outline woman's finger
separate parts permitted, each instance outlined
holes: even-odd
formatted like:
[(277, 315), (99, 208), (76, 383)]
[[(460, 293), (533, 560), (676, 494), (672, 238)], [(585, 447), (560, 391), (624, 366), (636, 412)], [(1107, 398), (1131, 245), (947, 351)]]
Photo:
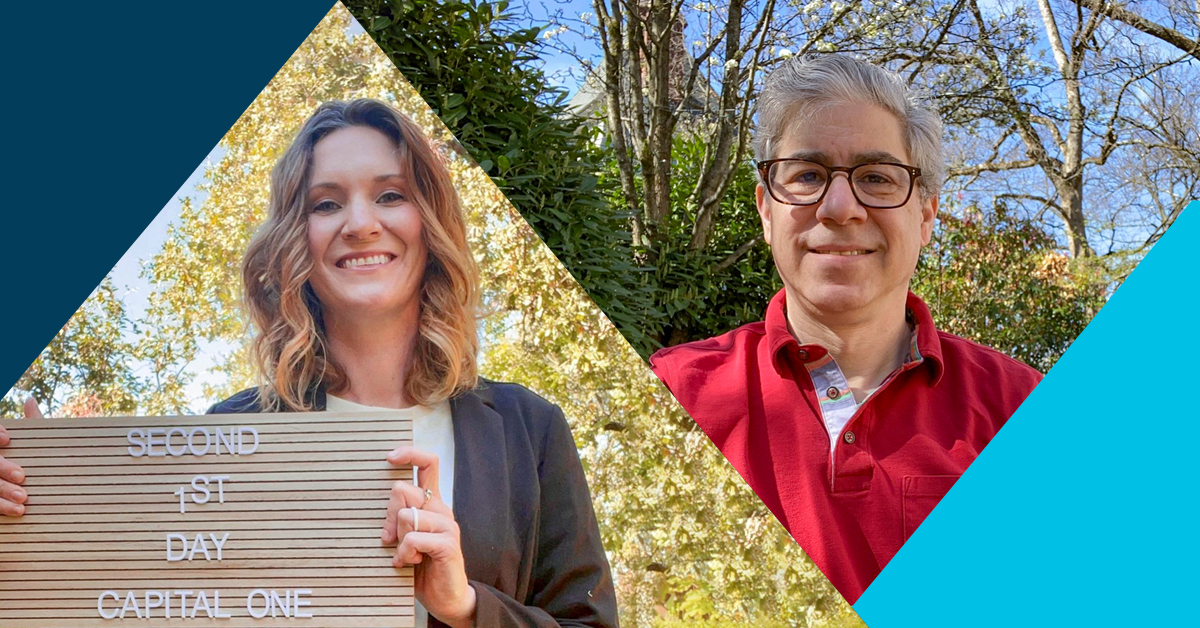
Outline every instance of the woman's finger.
[(9, 516), (20, 516), (24, 514), (24, 508), (23, 504), (15, 503), (4, 498), (0, 498), (0, 515)]
[(26, 418), (35, 418), (39, 419), (44, 418), (36, 399), (32, 397), (28, 397), (24, 403), (24, 413)]
[(456, 558), (461, 555), (461, 551), (458, 540), (445, 533), (417, 532), (409, 532), (401, 542), (393, 559), (393, 564), (397, 567), (422, 563), (427, 556), (434, 561), (444, 560), (448, 558)]
[(0, 457), (0, 479), (15, 484), (22, 484), (25, 480), (25, 475), (21, 466), (10, 460)]
[(437, 455), (424, 450), (406, 446), (397, 449), (388, 454), (387, 459), (390, 464), (401, 467), (416, 466), (418, 470), (417, 477), (419, 487), (430, 489), (434, 494), (440, 497), (438, 478), (439, 470), (439, 461)]
[(11, 516), (19, 516), (24, 514), (24, 504), (27, 498), (27, 495), (22, 487), (7, 481), (0, 480), (0, 514)]
[(453, 518), (432, 511), (409, 508), (399, 510), (398, 516), (400, 528), (404, 530), (425, 533), (447, 533), (458, 539), (459, 529)]
[(397, 512), (414, 506), (419, 507), (424, 504), (424, 490), (405, 480), (394, 482), (390, 495), (385, 516), (384, 528), (381, 535), (382, 541), (386, 544), (396, 543), (401, 535), (397, 528)]
[[(448, 546), (408, 542), (409, 537), (425, 538), (430, 536), (443, 538), (453, 547), (460, 547), (460, 530), (453, 518), (438, 513), (412, 508), (405, 508), (398, 513), (398, 529), (400, 536), (400, 542), (395, 557), (396, 564), (418, 564), (424, 559), (419, 555), (426, 552), (437, 560), (455, 555), (444, 551)], [(435, 554), (434, 549), (440, 550)]]
[(10, 438), (7, 433), (6, 429), (0, 423), (0, 446), (4, 446), (10, 444)]

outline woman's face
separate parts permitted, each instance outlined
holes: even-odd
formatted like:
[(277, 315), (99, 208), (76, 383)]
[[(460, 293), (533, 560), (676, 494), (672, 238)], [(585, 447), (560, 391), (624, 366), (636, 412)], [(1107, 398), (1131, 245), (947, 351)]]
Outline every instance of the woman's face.
[(354, 126), (333, 131), (315, 144), (308, 194), (308, 248), (313, 264), (310, 283), (328, 318), (338, 321), (364, 320), (368, 317), (393, 316), (415, 321), (419, 315), (420, 292), (428, 252), (422, 238), (423, 227), (419, 209), (409, 199), (410, 184), (401, 168), (396, 146), (386, 135), (370, 127)]

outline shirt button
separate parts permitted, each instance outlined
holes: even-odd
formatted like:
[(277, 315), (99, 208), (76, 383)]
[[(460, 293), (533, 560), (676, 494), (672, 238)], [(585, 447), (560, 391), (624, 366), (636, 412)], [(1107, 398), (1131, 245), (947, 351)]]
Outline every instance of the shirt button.
[(807, 361), (809, 358), (809, 353), (805, 350), (799, 350), (797, 356), (802, 361)]
[(843, 436), (843, 440), (848, 444), (851, 444), (855, 442), (856, 438), (852, 431), (846, 431)]
[(826, 390), (828, 398), (832, 400), (838, 398), (842, 394), (840, 390), (836, 387), (831, 387)]

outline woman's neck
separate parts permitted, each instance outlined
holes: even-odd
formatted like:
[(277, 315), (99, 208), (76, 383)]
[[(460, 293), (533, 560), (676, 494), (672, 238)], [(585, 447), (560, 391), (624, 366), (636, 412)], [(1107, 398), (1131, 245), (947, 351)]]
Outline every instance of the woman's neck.
[(412, 354), (418, 334), (418, 321), (416, 316), (388, 317), (349, 321), (326, 318), (326, 329), (329, 355), (344, 371), (348, 383), (344, 388), (327, 391), (343, 399), (364, 405), (391, 408), (404, 408), (414, 405), (405, 392), (406, 379)]

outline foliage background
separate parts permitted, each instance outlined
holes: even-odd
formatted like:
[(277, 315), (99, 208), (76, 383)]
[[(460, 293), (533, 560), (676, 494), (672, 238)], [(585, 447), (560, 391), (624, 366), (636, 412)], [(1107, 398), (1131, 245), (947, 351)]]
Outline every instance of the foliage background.
[[(586, 280), (588, 269), (636, 271), (620, 244), (624, 216), (607, 203), (595, 145), (586, 133), (554, 116), (553, 101), (529, 97), (545, 90), (540, 74), (528, 67), (524, 49), (535, 33), (497, 27), (491, 5), (413, 4), (427, 28), (420, 36), (423, 70), (451, 87), (457, 75), (481, 93), (458, 98), (444, 87), (426, 92), (446, 121), (460, 127), (461, 146), (367, 35), (347, 36), (353, 18), (339, 5), (332, 10), (222, 140), (223, 156), (205, 170), (202, 202), (185, 199), (161, 249), (141, 265), (151, 289), (144, 308), (127, 308), (125, 288), (108, 277), (0, 403), (3, 415), (16, 416), (26, 395), (37, 395), (49, 415), (181, 414), (199, 410), (254, 381), (246, 351), (248, 333), (239, 304), (238, 263), (251, 234), (264, 217), (269, 170), (305, 117), (322, 101), (366, 96), (387, 99), (410, 114), (442, 146), (470, 219), (472, 247), (481, 266), (487, 315), (481, 322), (484, 376), (523, 383), (563, 407), (571, 423), (588, 478), (618, 587), (623, 626), (827, 626), (860, 625), (855, 615), (647, 369), (641, 359), (486, 175), (485, 169), (519, 202), (548, 208), (539, 225), (564, 235), (557, 243)], [(617, 235), (616, 247), (569, 246), (588, 241), (572, 228)], [(607, 286), (612, 299), (649, 298), (615, 280)], [(489, 156), (476, 168), (464, 147), (488, 146)], [(471, 67), (511, 69), (511, 76), (469, 75)], [(521, 141), (530, 135), (543, 141), (535, 153)], [(200, 400), (188, 395), (205, 376)], [(386, 28), (387, 23), (367, 21), (362, 26)], [(514, 133), (514, 124), (536, 133)]]
[[(1046, 372), (1200, 187), (1199, 126), (1195, 110), (1181, 105), (1200, 83), (1200, 48), (1195, 43), (1200, 11), (1176, 0), (1108, 4), (1107, 12), (1094, 11), (1097, 0), (968, 0), (777, 2), (773, 0), (548, 2), (553, 27), (538, 37), (519, 7), (481, 0), (444, 3), (348, 0), (349, 7), (438, 112), (490, 174), (643, 358), (662, 346), (713, 336), (761, 318), (769, 296), (780, 288), (753, 206), (754, 179), (746, 150), (722, 157), (716, 147), (725, 129), (744, 134), (753, 116), (735, 119), (738, 111), (751, 111), (763, 75), (793, 53), (851, 52), (899, 72), (939, 108), (945, 120), (950, 177), (942, 198), (937, 240), (923, 257), (913, 289), (929, 302), (940, 328), (1000, 348)], [(540, 61), (573, 57), (581, 87), (570, 103), (541, 76)], [(655, 92), (654, 62), (697, 72), (692, 104), (682, 107), (677, 79)], [(666, 164), (667, 206), (657, 207), (646, 188), (647, 164)], [(458, 48), (429, 47), (424, 33), (403, 25), (433, 21)], [(671, 108), (671, 141), (655, 153), (653, 113)], [(705, 181), (728, 171), (730, 182), (711, 206), (697, 196)], [(511, 108), (553, 130), (526, 134), (504, 113)], [(480, 80), (480, 69), (516, 64), (512, 81)], [(584, 92), (600, 103), (582, 120), (570, 117)], [(1146, 23), (1181, 30), (1182, 41), (1156, 39)], [(606, 115), (614, 98), (626, 98), (619, 132)], [(522, 166), (546, 175), (514, 183), (507, 175)], [(618, 84), (609, 82), (608, 62), (617, 53)], [(596, 186), (569, 183), (599, 172)], [(585, 143), (597, 148), (590, 159), (578, 150)], [(703, 60), (699, 64), (676, 63), (684, 56)], [(635, 83), (642, 89), (636, 99), (627, 93)], [(504, 111), (488, 107), (493, 102), (509, 102)], [(645, 100), (645, 120), (633, 110)], [(611, 43), (623, 35), (624, 52)]]

